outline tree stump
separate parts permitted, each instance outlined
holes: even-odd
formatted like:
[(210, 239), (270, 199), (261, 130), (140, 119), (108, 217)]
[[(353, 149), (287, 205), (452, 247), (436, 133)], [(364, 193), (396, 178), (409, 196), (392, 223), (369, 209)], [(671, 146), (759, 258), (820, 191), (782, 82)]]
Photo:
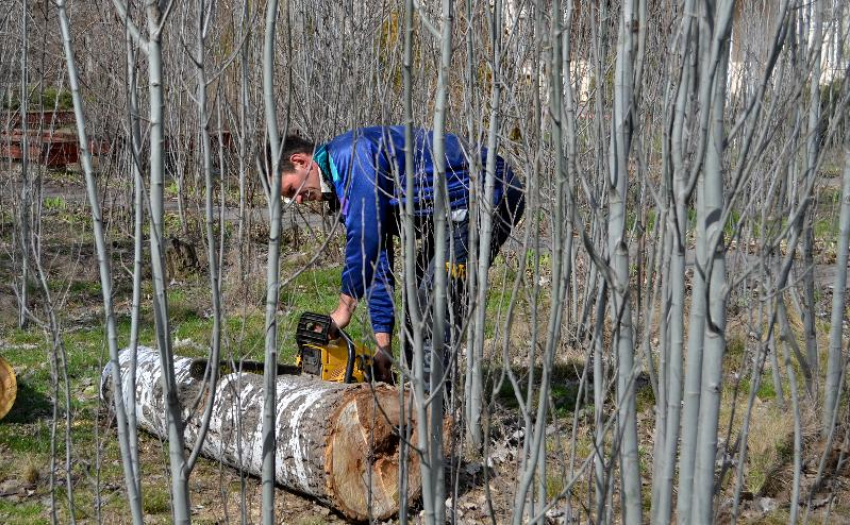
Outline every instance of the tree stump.
[(165, 258), (167, 274), (170, 278), (185, 278), (200, 271), (201, 265), (194, 245), (191, 241), (172, 236), (165, 239)]
[[(308, 376), (278, 375), (277, 387), (276, 481), (287, 488), (311, 496), (353, 520), (386, 519), (398, 512), (402, 498), (412, 501), (419, 496), (421, 486), (417, 453), (408, 452), (407, 495), (399, 494), (400, 442), (396, 429), (402, 417), (398, 389), (384, 385), (328, 383)], [(221, 363), (222, 376), (217, 386), (210, 427), (202, 446), (202, 453), (232, 466), (260, 476), (262, 468), (262, 416), (264, 388), (262, 375), (243, 372), (229, 373), (229, 365)], [(131, 355), (128, 349), (121, 352), (122, 389), (126, 406), (135, 406), (139, 427), (166, 439), (167, 429), (159, 353), (155, 350), (139, 346), (137, 361), (137, 376), (134, 398), (128, 375)], [(187, 448), (194, 445), (209, 392), (204, 379), (207, 361), (175, 357), (174, 366), (186, 423), (184, 434)], [(110, 365), (103, 370), (101, 391), (104, 399), (112, 402), (114, 393)], [(411, 431), (415, 445), (415, 427)]]

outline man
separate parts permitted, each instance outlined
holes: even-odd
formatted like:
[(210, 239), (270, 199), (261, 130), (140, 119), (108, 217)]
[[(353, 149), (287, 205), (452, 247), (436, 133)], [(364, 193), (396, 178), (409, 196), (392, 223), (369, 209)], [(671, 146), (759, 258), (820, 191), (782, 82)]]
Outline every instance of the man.
[[(379, 351), (374, 359), (376, 380), (391, 381), (391, 343), (395, 320), (393, 291), (395, 283), (393, 271), (394, 237), (398, 236), (405, 199), (405, 157), (404, 126), (383, 127), (376, 126), (351, 131), (317, 147), (311, 142), (297, 136), (287, 137), (280, 162), (282, 196), (297, 203), (327, 199), (338, 200), (347, 235), (341, 291), (338, 306), (330, 316), (340, 330), (348, 325), (358, 301), (365, 298), (368, 302), (371, 321)], [(469, 151), (463, 148), (457, 136), (445, 134), (446, 180), (450, 218), (448, 225), (446, 254), (450, 285), (445, 342), (447, 346), (458, 342), (461, 326), (466, 317), (465, 270), (469, 248)], [(432, 157), (433, 133), (414, 129), (414, 180), (413, 197), (417, 237), (420, 241), (416, 273), (420, 310), (426, 315), (430, 302), (434, 273), (433, 246), (434, 161)], [(492, 261), (525, 209), (522, 186), (503, 159), (498, 158), (495, 189), (492, 204), (495, 208), (493, 233), (490, 252)], [(430, 371), (430, 322), (425, 322), (425, 381), (428, 386)], [(441, 350), (444, 362), (450, 357), (447, 347)], [(481, 152), (481, 164), (486, 162), (487, 150)], [(406, 354), (411, 363), (411, 348), (405, 348)]]

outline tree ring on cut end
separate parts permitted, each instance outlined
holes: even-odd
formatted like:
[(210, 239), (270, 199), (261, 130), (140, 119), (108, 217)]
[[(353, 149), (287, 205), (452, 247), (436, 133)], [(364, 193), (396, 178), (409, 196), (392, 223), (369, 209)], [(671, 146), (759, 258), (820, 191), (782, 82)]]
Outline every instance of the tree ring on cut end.
[(0, 419), (6, 416), (11, 409), (16, 399), (17, 387), (16, 379), (14, 370), (10, 363), (2, 357), (0, 357)]
[[(388, 519), (400, 509), (399, 480), (401, 444), (397, 429), (401, 418), (398, 393), (393, 389), (377, 386), (373, 392), (366, 386), (346, 393), (337, 413), (326, 451), (326, 466), (328, 474), (328, 492), (346, 517), (358, 520), (374, 519), (381, 520)], [(419, 476), (419, 457), (408, 448), (407, 496), (410, 502), (418, 496), (421, 488)], [(416, 436), (415, 429), (411, 429), (411, 435)]]

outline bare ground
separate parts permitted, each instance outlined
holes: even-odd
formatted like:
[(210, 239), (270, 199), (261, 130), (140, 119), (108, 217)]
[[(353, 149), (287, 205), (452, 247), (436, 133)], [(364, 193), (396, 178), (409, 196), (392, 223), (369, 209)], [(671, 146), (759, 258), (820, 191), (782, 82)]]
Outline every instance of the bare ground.
[[(99, 280), (80, 177), (51, 174), (45, 187), (45, 226), (42, 237), (45, 268), (50, 278), (68, 348), (73, 415), (71, 475), (80, 523), (94, 522), (99, 514), (106, 524), (129, 521), (113, 428), (98, 401), (96, 384), (103, 358)], [(0, 522), (31, 523), (49, 520), (53, 492), (61, 521), (67, 516), (62, 418), (65, 412), (59, 412), (57, 465), (51, 468), (49, 451), (52, 411), (48, 341), (41, 326), (22, 331), (14, 327), (17, 300), (12, 285), (16, 270), (13, 224), (14, 179), (7, 173), (0, 180), (0, 203), (4, 203), (0, 226), (0, 296), (0, 354), (15, 357), (20, 399), (0, 428)], [(503, 523), (511, 513), (523, 436), (512, 392), (498, 393), (488, 425), (493, 432), (484, 454), (456, 451), (451, 468), (457, 472), (458, 485), (446, 488), (454, 518), (461, 523)], [(788, 453), (794, 437), (788, 416), (776, 408), (774, 399), (757, 397), (751, 434), (748, 474), (758, 467), (761, 478), (747, 476), (739, 513), (744, 523), (787, 522), (793, 454)], [(199, 523), (239, 522), (242, 482), (245, 486), (245, 507), (249, 522), (259, 521), (260, 491), (258, 480), (209, 460), (202, 460), (192, 477), (191, 492), (194, 519)], [(559, 461), (564, 451), (575, 447), (579, 458), (586, 456), (591, 445), (592, 410), (573, 406), (585, 360), (584, 354), (564, 346), (553, 398), (557, 419), (550, 426), (550, 464), (568, 470), (570, 466)], [(846, 432), (843, 424), (824, 461), (827, 480), (810, 497), (814, 518), (835, 523), (850, 522)], [(170, 523), (166, 449), (160, 439), (144, 434), (141, 439), (145, 510), (148, 523)], [(278, 521), (293, 524), (345, 523), (342, 517), (301, 495), (277, 489)], [(132, 264), (132, 243), (116, 223), (111, 229), (117, 308), (126, 317), (131, 286), (128, 270)], [(188, 322), (205, 317), (205, 279), (190, 274), (172, 283), (172, 289), (184, 296), (175, 302), (176, 316)], [(812, 409), (806, 409), (808, 425), (804, 426), (803, 511), (824, 450), (824, 440), (816, 434)], [(651, 389), (643, 378), (639, 417), (644, 466), (651, 465), (653, 413)], [(567, 515), (585, 519), (586, 484), (577, 483), (568, 507), (551, 511), (550, 522), (564, 522)], [(252, 312), (262, 297), (262, 286), (228, 294), (230, 311)], [(825, 260), (829, 247), (827, 241), (815, 274), (823, 292), (821, 318), (830, 300), (831, 267)], [(730, 520), (733, 476), (727, 475), (721, 489), (720, 522)], [(532, 334), (528, 317), (519, 319), (511, 336), (518, 346), (527, 343)], [(288, 259), (298, 265), (309, 259), (309, 253), (294, 247), (298, 236), (289, 236)], [(247, 271), (262, 279), (262, 244), (256, 246)], [(730, 314), (730, 326), (746, 327), (746, 310)], [(553, 476), (550, 490), (557, 494), (566, 476)], [(740, 251), (732, 255), (746, 265), (755, 255)], [(517, 354), (512, 362), (518, 373), (525, 373), (523, 358)], [(737, 380), (735, 364), (727, 372), (728, 383)], [(189, 350), (201, 342), (183, 339)], [(747, 334), (731, 332), (729, 336), (746, 340)], [(727, 402), (727, 426), (731, 406), (741, 400)], [(43, 296), (34, 289), (34, 302)], [(324, 262), (333, 267), (333, 255)], [(230, 274), (235, 264), (230, 254)], [(731, 426), (740, 425), (740, 414)], [(10, 509), (33, 509), (29, 513)]]

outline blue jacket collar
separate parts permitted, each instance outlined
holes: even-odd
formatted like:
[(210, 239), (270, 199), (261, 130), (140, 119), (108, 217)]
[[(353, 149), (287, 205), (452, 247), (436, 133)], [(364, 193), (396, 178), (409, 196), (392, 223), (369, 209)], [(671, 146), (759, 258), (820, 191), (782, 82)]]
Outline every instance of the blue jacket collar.
[(331, 187), (333, 187), (333, 172), (329, 155), (327, 149), (327, 144), (318, 146), (313, 155), (313, 159), (319, 167), (323, 180)]

